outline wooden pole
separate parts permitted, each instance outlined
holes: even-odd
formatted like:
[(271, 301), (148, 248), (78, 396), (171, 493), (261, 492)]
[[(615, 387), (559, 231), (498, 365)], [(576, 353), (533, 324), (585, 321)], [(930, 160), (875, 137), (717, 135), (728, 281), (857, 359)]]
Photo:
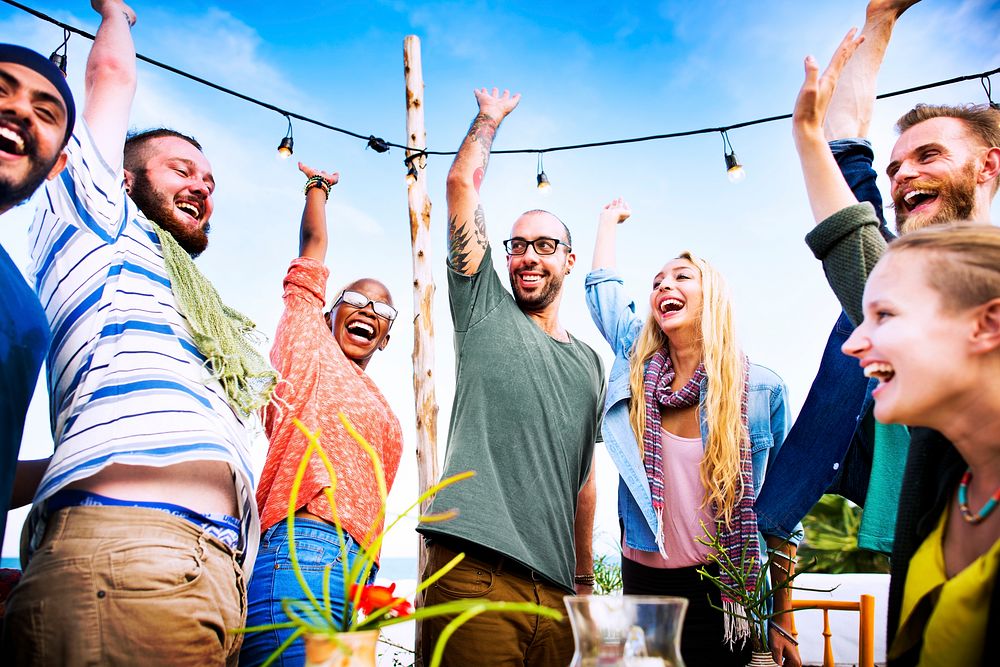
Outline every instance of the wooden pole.
[[(431, 205), (426, 186), (426, 157), (418, 152), (426, 148), (426, 135), (423, 111), (423, 97), (424, 89), (419, 38), (413, 34), (404, 38), (404, 68), (406, 87), (406, 110), (407, 145), (418, 150), (407, 151), (406, 155), (415, 169), (416, 177), (408, 186), (408, 198), (410, 229), (413, 258), (414, 339), (412, 356), (417, 438), (416, 453), (420, 494), (437, 482), (439, 475), (437, 452), (437, 417), (438, 413), (433, 372), (434, 362), (433, 300), (435, 289), (432, 273), (430, 227)], [(423, 572), (426, 556), (421, 539), (418, 560), (418, 573)], [(421, 509), (425, 512), (429, 503), (425, 502)]]

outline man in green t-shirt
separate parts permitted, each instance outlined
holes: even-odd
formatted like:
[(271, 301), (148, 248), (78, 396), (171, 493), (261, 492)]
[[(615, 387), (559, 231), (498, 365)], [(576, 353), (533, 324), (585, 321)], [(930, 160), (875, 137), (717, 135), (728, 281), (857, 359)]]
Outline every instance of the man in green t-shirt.
[[(564, 329), (558, 317), (564, 279), (574, 266), (570, 232), (556, 216), (536, 209), (519, 216), (505, 245), (512, 294), (505, 289), (492, 265), (479, 190), (489, 159), (491, 144), (501, 121), (516, 107), (520, 95), (476, 90), (479, 110), (448, 174), (449, 297), (455, 332), (456, 386), (443, 476), (474, 469), (476, 476), (439, 492), (431, 511), (458, 510), (458, 517), (446, 522), (421, 524), (418, 529), (428, 541), (428, 559), (421, 578), (428, 578), (461, 551), (467, 558), (424, 592), (424, 605), (469, 598), (535, 602), (562, 610), (564, 594), (589, 593), (593, 584), (591, 539), (596, 491), (590, 471), (603, 401), (604, 375), (599, 355)], [(448, 641), (444, 665), (515, 664), (566, 666), (574, 653), (569, 622), (525, 615), (481, 614), (462, 626)], [(429, 656), (448, 619), (425, 620), (419, 629), (422, 651)]]

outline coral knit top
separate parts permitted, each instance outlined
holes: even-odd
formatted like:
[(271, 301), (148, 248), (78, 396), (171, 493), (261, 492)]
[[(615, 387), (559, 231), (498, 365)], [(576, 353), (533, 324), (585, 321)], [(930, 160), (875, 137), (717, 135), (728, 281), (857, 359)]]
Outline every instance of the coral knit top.
[[(261, 532), (286, 518), (293, 480), (309, 440), (292, 422), (295, 417), (311, 431), (320, 430), (320, 443), (331, 461), (337, 477), (334, 497), (341, 526), (358, 542), (382, 530), (383, 520), (373, 527), (379, 517), (380, 501), (370, 457), (344, 428), (337, 415), (342, 412), (380, 455), (387, 485), (390, 489), (399, 465), (402, 448), (401, 425), (386, 400), (368, 375), (342, 352), (323, 317), (328, 269), (318, 260), (302, 257), (293, 260), (284, 280), (284, 308), (271, 349), (271, 360), (282, 379), (275, 391), (275, 398), (264, 410), (264, 424), (270, 445), (256, 495), (261, 518)], [(331, 485), (329, 476), (319, 456), (312, 456), (298, 495), (297, 506), (333, 523), (334, 515), (322, 489)]]

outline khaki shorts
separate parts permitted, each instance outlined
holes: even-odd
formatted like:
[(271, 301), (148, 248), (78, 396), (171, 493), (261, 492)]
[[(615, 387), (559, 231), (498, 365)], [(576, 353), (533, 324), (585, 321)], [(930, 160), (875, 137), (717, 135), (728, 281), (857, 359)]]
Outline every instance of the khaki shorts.
[(245, 625), (246, 597), (242, 571), (232, 551), (188, 521), (151, 508), (77, 506), (58, 510), (48, 521), (45, 536), (8, 601), (3, 640), (3, 656), (15, 665), (235, 665), (243, 635), (229, 632)]
[[(487, 612), (474, 617), (463, 625), (449, 638), (444, 650), (442, 665), (446, 667), (469, 667), (474, 665), (564, 667), (570, 663), (574, 652), (574, 642), (563, 599), (567, 594), (564, 590), (545, 580), (522, 565), (481, 547), (466, 550), (466, 557), (455, 568), (424, 591), (420, 607), (461, 599), (478, 598), (507, 601), (532, 602), (559, 610), (563, 613), (563, 621), (525, 614)], [(429, 665), (439, 635), (452, 617), (438, 617), (418, 623), (422, 656), (418, 657), (417, 664)], [(443, 544), (436, 539), (429, 542), (426, 566), (421, 579), (426, 579), (457, 555), (458, 544)]]

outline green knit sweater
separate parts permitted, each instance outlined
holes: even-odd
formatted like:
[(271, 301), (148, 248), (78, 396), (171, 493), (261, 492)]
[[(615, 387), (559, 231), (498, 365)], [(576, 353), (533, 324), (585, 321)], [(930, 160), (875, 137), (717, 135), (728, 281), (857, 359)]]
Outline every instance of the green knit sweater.
[(822, 263), (827, 279), (844, 310), (856, 327), (863, 319), (862, 300), (865, 283), (874, 266), (884, 253), (887, 245), (879, 230), (879, 222), (873, 206), (867, 201), (840, 210), (818, 224), (806, 237), (806, 242), (815, 255)]

